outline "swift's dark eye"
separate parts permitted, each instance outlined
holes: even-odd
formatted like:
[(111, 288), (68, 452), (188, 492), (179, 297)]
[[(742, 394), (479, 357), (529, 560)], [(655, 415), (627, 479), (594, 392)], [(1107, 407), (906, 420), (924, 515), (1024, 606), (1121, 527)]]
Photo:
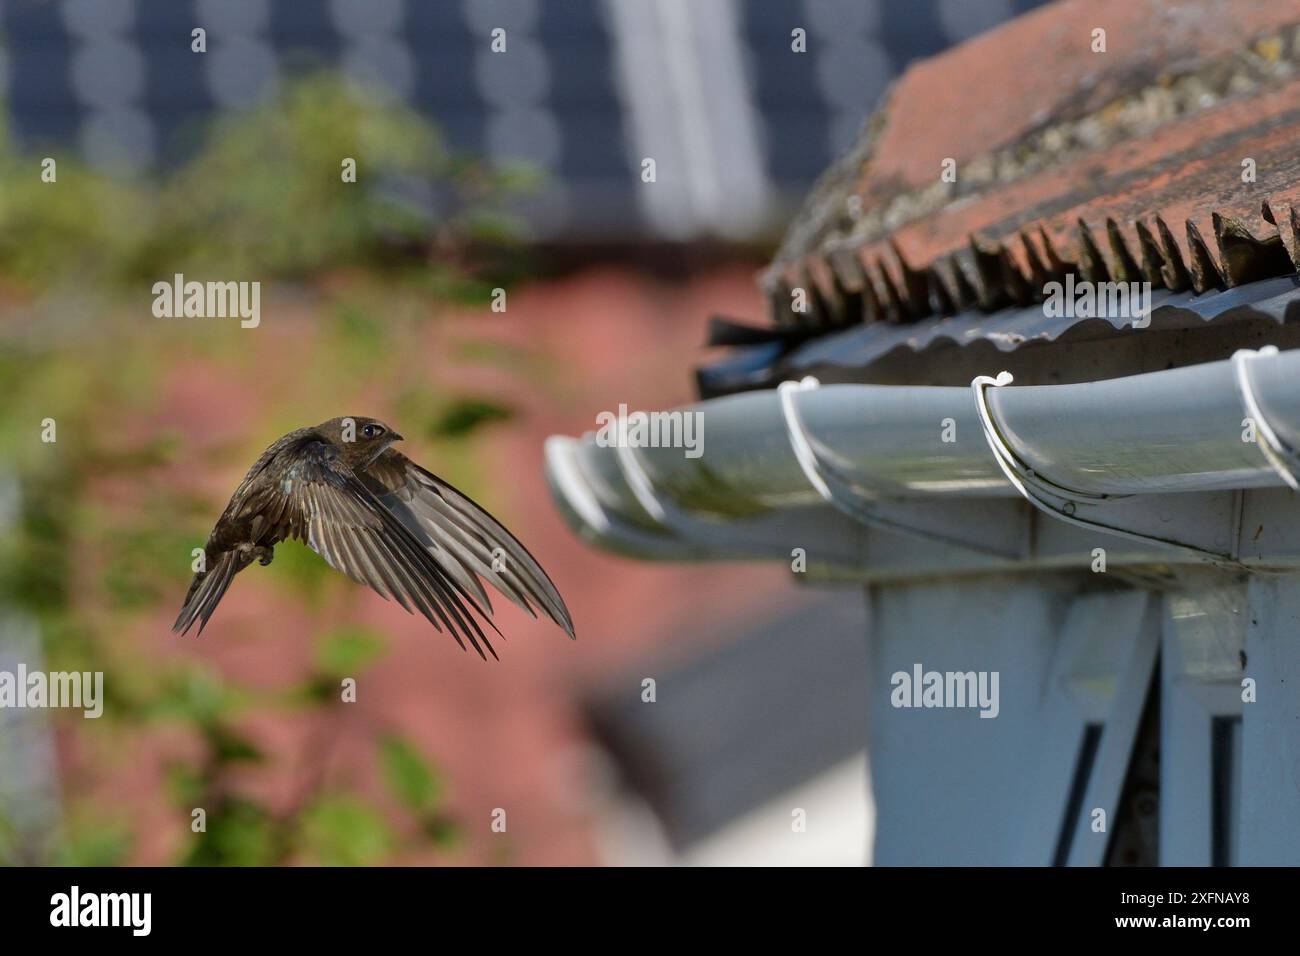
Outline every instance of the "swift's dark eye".
[(372, 423), (364, 426), (361, 432), (365, 438), (372, 439), (377, 437), (383, 434), (385, 430), (383, 427)]

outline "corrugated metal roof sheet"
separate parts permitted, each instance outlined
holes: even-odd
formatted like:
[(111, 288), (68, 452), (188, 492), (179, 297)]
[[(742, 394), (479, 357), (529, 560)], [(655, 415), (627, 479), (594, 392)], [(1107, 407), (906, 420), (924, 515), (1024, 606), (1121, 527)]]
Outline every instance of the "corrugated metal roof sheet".
[[(699, 390), (706, 397), (766, 387), (813, 371), (831, 381), (894, 381), (897, 376), (889, 371), (890, 361), (905, 353), (923, 358), (958, 348), (983, 345), (1007, 354), (1029, 345), (1111, 338), (1125, 331), (1134, 332), (1132, 317), (1045, 316), (1041, 304), (991, 313), (968, 312), (952, 317), (935, 317), (908, 324), (872, 322), (802, 340), (762, 342), (733, 349), (724, 360), (697, 371)], [(1222, 333), (1222, 345), (1210, 354), (1169, 355), (1163, 367), (1228, 355), (1238, 346), (1253, 343), (1260, 326), (1300, 330), (1300, 276), (1289, 275), (1203, 295), (1156, 290), (1152, 292), (1150, 324), (1142, 333), (1216, 329)], [(1114, 349), (1111, 374), (1123, 374), (1149, 370), (1143, 367), (1126, 368), (1121, 348)], [(1094, 376), (1096, 368), (1079, 369), (1078, 378)], [(1056, 374), (1053, 381), (1073, 380), (1068, 374)], [(963, 384), (971, 376), (959, 377), (949, 384)], [(1267, 342), (1287, 344), (1275, 334)], [(825, 375), (828, 370), (839, 370), (842, 374)]]

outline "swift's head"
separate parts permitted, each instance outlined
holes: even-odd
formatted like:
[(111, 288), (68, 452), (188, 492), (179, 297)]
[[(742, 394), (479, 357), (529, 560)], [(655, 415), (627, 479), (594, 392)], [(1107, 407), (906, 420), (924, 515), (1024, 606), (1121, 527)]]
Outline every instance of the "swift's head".
[(332, 419), (319, 425), (316, 430), (323, 435), (338, 448), (345, 462), (354, 470), (366, 467), (394, 442), (402, 440), (402, 436), (389, 426), (377, 419), (360, 416), (349, 416)]

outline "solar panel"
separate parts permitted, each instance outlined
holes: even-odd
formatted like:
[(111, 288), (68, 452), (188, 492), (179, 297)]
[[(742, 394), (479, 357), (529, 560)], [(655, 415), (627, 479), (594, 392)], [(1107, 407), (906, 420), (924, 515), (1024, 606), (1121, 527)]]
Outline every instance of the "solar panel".
[[(812, 181), (851, 141), (889, 82), (907, 63), (1033, 6), (1040, 0), (807, 0), (804, 4), (763, 0), (692, 4), (671, 0), (613, 0), (426, 2), (413, 0), (74, 0), (58, 5), (38, 0), (10, 0), (0, 11), (7, 61), (7, 104), (13, 134), (23, 148), (70, 148), (98, 167), (148, 170), (175, 164), (196, 149), (204, 122), (218, 111), (244, 109), (272, 93), (286, 77), (328, 66), (386, 88), (438, 124), (449, 145), (496, 161), (525, 160), (542, 170), (547, 187), (526, 209), (544, 233), (559, 238), (686, 238), (711, 232), (768, 234)], [(659, 162), (659, 194), (648, 198), (640, 173), (647, 155)], [(190, 33), (198, 25), (207, 30), (207, 53), (191, 52)], [(806, 31), (807, 53), (793, 52), (791, 30)], [(506, 52), (491, 52), (491, 33), (506, 30)], [(653, 25), (654, 29), (629, 31), (628, 22)]]

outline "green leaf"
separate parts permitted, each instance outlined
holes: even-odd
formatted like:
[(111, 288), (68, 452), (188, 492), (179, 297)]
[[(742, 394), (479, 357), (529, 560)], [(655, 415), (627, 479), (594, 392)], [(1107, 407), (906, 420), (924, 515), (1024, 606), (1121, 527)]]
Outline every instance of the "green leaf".
[(117, 822), (107, 822), (100, 820), (93, 825), (88, 821), (82, 821), (73, 826), (67, 834), (57, 856), (57, 865), (80, 867), (105, 867), (122, 865), (130, 849), (130, 837), (125, 827)]
[(284, 582), (306, 598), (310, 604), (318, 604), (329, 582), (337, 581), (337, 575), (322, 558), (306, 546), (295, 540), (288, 540), (277, 545), (273, 562), (268, 571), (279, 580)]
[(141, 683), (145, 696), (143, 712), (146, 717), (160, 717), (186, 720), (202, 728), (213, 728), (223, 715), (234, 706), (236, 696), (222, 681), (220, 676), (199, 665), (191, 665), (171, 673), (144, 678), (154, 682), (153, 688)]
[(203, 779), (195, 769), (179, 762), (170, 762), (165, 769), (165, 776), (167, 787), (177, 805), (192, 807), (203, 791)]
[(214, 725), (208, 729), (208, 741), (218, 763), (236, 763), (240, 762), (255, 763), (263, 761), (263, 754), (254, 744), (245, 737), (225, 727)]
[(410, 742), (397, 736), (388, 736), (381, 744), (380, 756), (385, 782), (392, 793), (407, 807), (418, 812), (426, 810), (441, 797), (442, 783), (434, 770)]
[(137, 715), (145, 719), (179, 720), (193, 723), (200, 728), (211, 727), (233, 703), (233, 696), (218, 677), (199, 664), (186, 664), (164, 672), (142, 670), (138, 673), (128, 671), (119, 678), (125, 687), (120, 695), (134, 707)]
[(209, 811), (206, 822), (207, 831), (191, 835), (195, 842), (183, 861), (188, 866), (264, 866), (279, 862), (274, 858), (276, 842), (273, 822), (268, 812), (260, 805), (244, 798), (232, 797), (222, 806)]
[(329, 675), (341, 677), (354, 676), (377, 658), (384, 651), (384, 640), (382, 635), (375, 631), (361, 627), (349, 626), (333, 630), (322, 638), (316, 650), (317, 666)]
[(423, 831), (438, 849), (445, 851), (452, 851), (462, 843), (463, 833), (462, 827), (457, 823), (449, 818), (439, 815), (434, 815), (425, 821), (423, 825)]
[(349, 304), (335, 310), (333, 320), (334, 327), (338, 330), (340, 339), (346, 344), (350, 357), (358, 352), (369, 358), (381, 356), (384, 352), (387, 324), (374, 318), (359, 306)]
[(507, 406), (484, 398), (462, 398), (451, 401), (430, 427), (431, 437), (459, 438), (467, 435), (487, 424), (508, 420), (514, 416), (514, 410)]
[(321, 796), (303, 815), (301, 832), (304, 850), (319, 863), (338, 866), (363, 866), (378, 863), (391, 852), (395, 842), (392, 832), (381, 815), (371, 807), (352, 796), (338, 794)]

